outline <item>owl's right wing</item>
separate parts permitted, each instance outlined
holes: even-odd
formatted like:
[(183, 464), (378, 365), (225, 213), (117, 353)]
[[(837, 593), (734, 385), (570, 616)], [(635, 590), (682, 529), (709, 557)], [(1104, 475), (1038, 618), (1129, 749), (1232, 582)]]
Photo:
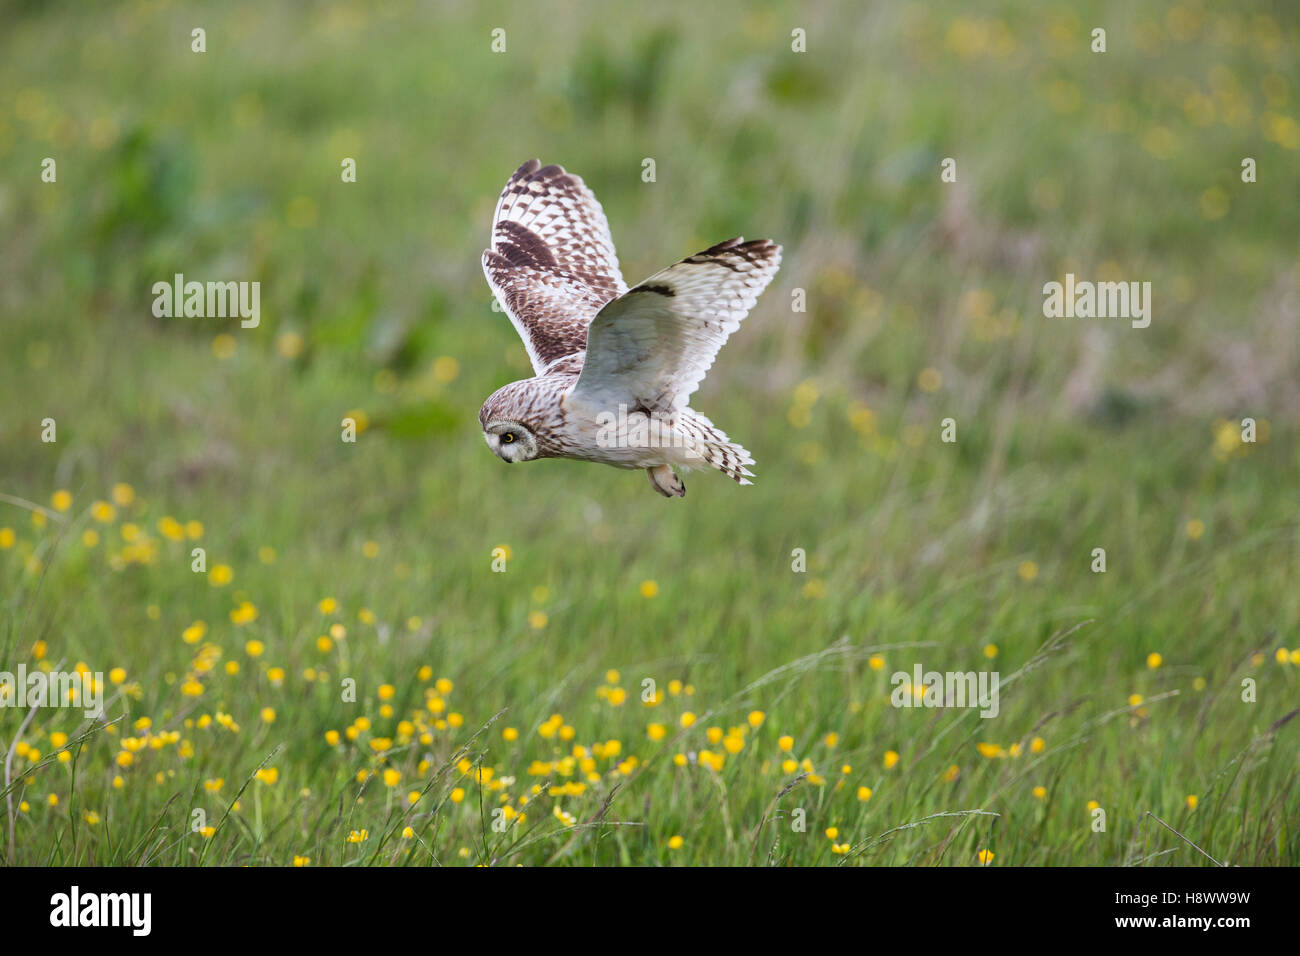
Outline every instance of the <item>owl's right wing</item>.
[(604, 306), (590, 324), (584, 365), (572, 392), (605, 408), (622, 403), (666, 416), (683, 407), (700, 384), (723, 344), (740, 324), (780, 267), (782, 247), (767, 239), (746, 242), (740, 237), (718, 244), (661, 271)]
[(543, 167), (535, 158), (522, 164), (506, 184), (495, 210), (490, 247), (481, 257), (487, 281), (523, 340), (534, 369), (539, 374), (555, 360), (584, 349), (590, 321), (604, 305), (627, 291), (603, 209), (583, 180), (555, 164)]

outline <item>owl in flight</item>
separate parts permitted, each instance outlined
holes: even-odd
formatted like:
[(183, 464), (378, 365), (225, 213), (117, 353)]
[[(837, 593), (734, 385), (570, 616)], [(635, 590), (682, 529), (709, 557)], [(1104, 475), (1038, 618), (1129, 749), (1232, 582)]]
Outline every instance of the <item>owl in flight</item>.
[(622, 276), (607, 222), (599, 202), (579, 177), (535, 159), (524, 163), (507, 182), (495, 211), (490, 247), (481, 258), (488, 283), (522, 338), (536, 375), (499, 388), (480, 408), (479, 418), (488, 447), (506, 463), (542, 458), (567, 458), (646, 470), (653, 488), (666, 497), (684, 497), (685, 485), (672, 468), (713, 467), (742, 485), (749, 484), (751, 455), (687, 404), (730, 334), (736, 330), (780, 266), (781, 247), (769, 240), (730, 239), (686, 258), (629, 289)]

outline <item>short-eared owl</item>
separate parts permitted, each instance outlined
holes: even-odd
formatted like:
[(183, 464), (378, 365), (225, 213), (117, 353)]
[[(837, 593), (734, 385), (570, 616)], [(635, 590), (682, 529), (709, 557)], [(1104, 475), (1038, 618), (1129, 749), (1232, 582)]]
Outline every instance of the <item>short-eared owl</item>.
[(581, 179), (556, 165), (543, 166), (535, 159), (522, 164), (506, 184), (495, 211), (490, 245), (481, 258), (487, 280), (524, 342), (536, 375), (498, 389), (483, 405), (478, 416), (489, 448), (507, 463), (551, 456), (647, 470), (652, 486), (664, 496), (684, 496), (686, 487), (671, 467), (711, 466), (743, 485), (750, 484), (752, 456), (687, 404), (730, 334), (736, 330), (779, 267), (782, 248), (769, 240), (729, 239), (683, 260), (629, 289), (623, 279), (603, 209)]

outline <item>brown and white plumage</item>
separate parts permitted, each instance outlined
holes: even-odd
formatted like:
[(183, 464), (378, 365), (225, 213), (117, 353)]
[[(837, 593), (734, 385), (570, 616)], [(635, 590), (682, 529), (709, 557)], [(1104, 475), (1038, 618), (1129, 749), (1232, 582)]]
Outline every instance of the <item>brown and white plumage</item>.
[(779, 267), (782, 248), (768, 240), (732, 239), (690, 256), (630, 289), (624, 283), (603, 209), (581, 178), (531, 159), (516, 171), (501, 194), (483, 264), (488, 282), (524, 341), (536, 376), (502, 387), (484, 403), (479, 416), (489, 448), (508, 462), (544, 457), (566, 457), (646, 470), (655, 489), (666, 496), (683, 496), (686, 489), (671, 467), (710, 466), (747, 485), (753, 457), (687, 404), (730, 334), (736, 330)]

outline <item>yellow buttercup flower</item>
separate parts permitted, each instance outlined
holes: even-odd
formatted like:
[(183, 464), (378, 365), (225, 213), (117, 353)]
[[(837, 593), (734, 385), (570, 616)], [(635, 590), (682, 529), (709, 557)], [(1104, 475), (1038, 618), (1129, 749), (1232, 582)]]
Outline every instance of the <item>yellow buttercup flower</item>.
[(231, 621), (238, 626), (241, 626), (257, 619), (258, 615), (257, 609), (250, 601), (242, 601), (236, 608), (231, 610), (229, 616)]
[(159, 532), (166, 538), (173, 541), (180, 541), (184, 539), (185, 534), (183, 525), (173, 517), (169, 516), (164, 516), (158, 521), (157, 525)]

